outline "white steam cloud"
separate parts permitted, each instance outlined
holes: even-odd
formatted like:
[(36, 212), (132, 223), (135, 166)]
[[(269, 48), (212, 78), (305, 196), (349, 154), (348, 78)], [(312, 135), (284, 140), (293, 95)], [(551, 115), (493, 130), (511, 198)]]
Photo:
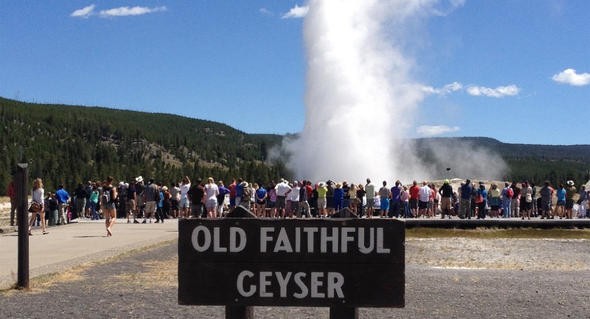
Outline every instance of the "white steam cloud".
[[(283, 150), (289, 155), (287, 165), (297, 179), (348, 181), (352, 183), (363, 183), (367, 177), (378, 183), (382, 180), (391, 181), (397, 179), (407, 182), (416, 179), (436, 177), (439, 169), (436, 163), (428, 162), (427, 166), (416, 156), (416, 146), (405, 134), (413, 127), (413, 115), (416, 108), (427, 94), (444, 94), (464, 89), (460, 83), (452, 83), (440, 89), (429, 88), (414, 81), (411, 76), (413, 61), (403, 50), (406, 40), (416, 35), (411, 28), (416, 26), (424, 15), (432, 15), (441, 0), (370, 0), (356, 1), (334, 0), (310, 0), (303, 27), (306, 47), (307, 65), (305, 102), (306, 110), (304, 128), (300, 134), (284, 139)], [(425, 128), (426, 133), (442, 130), (459, 130), (453, 127)], [(454, 153), (474, 156), (478, 154), (477, 150)], [(464, 1), (452, 1), (450, 5), (454, 8), (462, 5)], [(473, 165), (484, 165), (481, 170), (488, 172), (483, 159)]]
[(454, 126), (452, 127), (444, 125), (423, 125), (418, 127), (417, 128), (417, 133), (423, 136), (429, 137), (441, 135), (447, 133), (456, 132), (460, 130), (459, 126)]

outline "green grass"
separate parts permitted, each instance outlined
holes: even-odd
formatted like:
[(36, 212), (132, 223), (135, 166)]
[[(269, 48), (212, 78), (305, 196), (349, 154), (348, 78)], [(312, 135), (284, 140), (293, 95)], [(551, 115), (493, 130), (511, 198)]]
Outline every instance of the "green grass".
[(590, 239), (590, 229), (529, 229), (531, 228), (515, 229), (483, 228), (471, 230), (455, 229), (418, 228), (406, 229), (406, 238), (443, 238), (458, 237), (480, 239), (509, 238), (544, 239), (544, 238), (559, 239)]

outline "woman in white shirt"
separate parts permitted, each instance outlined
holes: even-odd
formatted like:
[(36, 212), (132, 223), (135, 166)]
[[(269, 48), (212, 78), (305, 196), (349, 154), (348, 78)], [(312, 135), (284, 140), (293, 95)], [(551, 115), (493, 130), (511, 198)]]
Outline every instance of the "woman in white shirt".
[(40, 209), (32, 213), (29, 224), (28, 233), (30, 235), (32, 235), (31, 228), (37, 217), (39, 215), (41, 220), (42, 230), (43, 235), (48, 234), (46, 230), (46, 226), (44, 204), (44, 192), (42, 180), (41, 178), (36, 178), (33, 183), (32, 198), (32, 203), (36, 203)]

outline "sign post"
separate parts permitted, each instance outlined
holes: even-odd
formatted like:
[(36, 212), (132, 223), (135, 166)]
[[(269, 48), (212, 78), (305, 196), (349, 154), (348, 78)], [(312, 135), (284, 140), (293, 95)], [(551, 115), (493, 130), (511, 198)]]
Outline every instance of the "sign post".
[(17, 171), (15, 177), (15, 185), (17, 206), (18, 226), (18, 260), (17, 283), (17, 288), (22, 289), (29, 289), (29, 244), (28, 225), (27, 192), (28, 168), (28, 164), (24, 163), (19, 163), (17, 166)]
[(404, 307), (405, 277), (405, 226), (402, 221), (381, 219), (296, 219), (287, 220), (235, 218), (219, 219), (187, 219), (179, 221), (179, 305), (226, 305), (226, 310), (235, 306), (245, 306), (245, 316), (253, 316), (251, 306), (295, 306), (330, 307), (330, 318), (358, 318), (358, 307)]

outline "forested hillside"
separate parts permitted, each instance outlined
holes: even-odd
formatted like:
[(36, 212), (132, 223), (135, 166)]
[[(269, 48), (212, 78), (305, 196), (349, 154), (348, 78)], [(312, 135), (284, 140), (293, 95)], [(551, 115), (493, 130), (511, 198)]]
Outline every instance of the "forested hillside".
[(71, 188), (80, 182), (88, 180), (103, 180), (108, 174), (127, 181), (139, 175), (168, 183), (186, 175), (192, 178), (212, 176), (225, 179), (235, 176), (250, 180), (254, 178), (269, 179), (284, 175), (285, 171), (281, 163), (270, 164), (266, 163), (267, 148), (281, 142), (282, 137), (277, 135), (254, 135), (244, 133), (223, 124), (166, 114), (157, 114), (93, 107), (33, 104), (0, 98), (0, 143), (3, 155), (0, 159), (0, 194), (4, 194), (6, 186), (17, 163), (22, 160), (29, 163), (29, 174), (31, 178), (42, 177), (50, 190), (60, 182)]
[[(5, 194), (5, 189), (17, 163), (21, 160), (29, 164), (29, 178), (42, 177), (48, 189), (53, 190), (60, 182), (72, 190), (77, 183), (89, 180), (101, 180), (110, 174), (119, 180), (127, 181), (139, 175), (168, 183), (187, 175), (192, 178), (213, 176), (219, 179), (228, 180), (233, 177), (242, 177), (247, 180), (267, 182), (280, 176), (291, 177), (283, 162), (270, 162), (267, 157), (268, 149), (281, 143), (283, 137), (278, 135), (247, 134), (224, 124), (166, 114), (157, 114), (104, 108), (26, 103), (0, 98), (0, 145), (2, 152), (0, 159), (0, 194)], [(588, 170), (590, 166), (590, 145), (541, 145), (507, 144), (490, 138), (468, 137), (462, 138), (435, 138), (414, 140), (418, 156), (428, 163), (434, 158), (432, 145), (437, 145), (439, 149), (459, 149), (480, 148), (499, 155), (509, 166), (504, 178), (508, 180), (528, 180), (539, 183), (546, 179), (556, 183), (571, 179), (575, 180), (577, 185), (588, 180)], [(468, 151), (463, 160), (470, 160)], [(443, 171), (446, 163), (439, 163)]]

